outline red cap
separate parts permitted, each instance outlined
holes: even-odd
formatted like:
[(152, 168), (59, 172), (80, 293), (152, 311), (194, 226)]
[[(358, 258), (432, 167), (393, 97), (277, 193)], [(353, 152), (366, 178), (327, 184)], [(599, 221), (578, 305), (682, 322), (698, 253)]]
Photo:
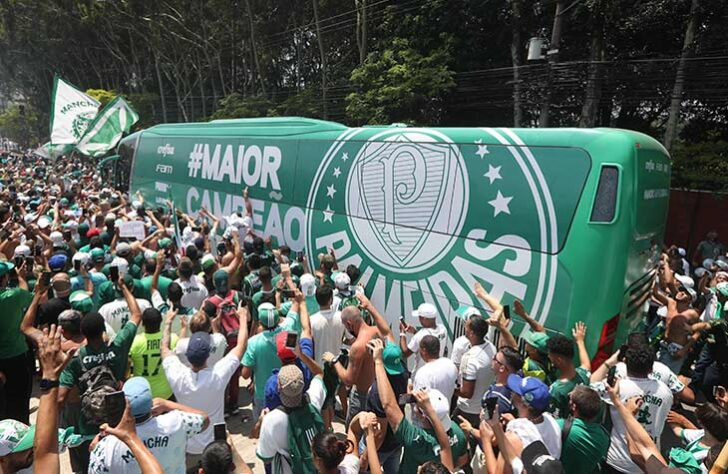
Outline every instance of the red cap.
[(288, 331), (283, 331), (277, 334), (276, 339), (277, 354), (280, 360), (284, 363), (295, 361), (297, 357), (293, 351), (285, 346), (288, 334)]
[(99, 228), (91, 228), (93, 229), (89, 229), (86, 234), (86, 237), (89, 238), (100, 235), (101, 232)]

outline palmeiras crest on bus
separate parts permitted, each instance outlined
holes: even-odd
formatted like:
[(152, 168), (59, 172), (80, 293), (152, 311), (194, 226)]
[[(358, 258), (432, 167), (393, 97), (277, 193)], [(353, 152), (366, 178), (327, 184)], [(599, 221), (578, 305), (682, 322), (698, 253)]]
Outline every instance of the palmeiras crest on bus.
[(361, 247), (372, 259), (385, 268), (406, 273), (421, 270), (437, 262), (440, 255), (457, 233), (462, 216), (466, 213), (463, 191), (467, 186), (463, 164), (457, 147), (437, 140), (435, 136), (420, 132), (390, 131), (388, 136), (373, 138), (363, 145), (353, 160), (346, 185), (346, 206), (350, 227)]

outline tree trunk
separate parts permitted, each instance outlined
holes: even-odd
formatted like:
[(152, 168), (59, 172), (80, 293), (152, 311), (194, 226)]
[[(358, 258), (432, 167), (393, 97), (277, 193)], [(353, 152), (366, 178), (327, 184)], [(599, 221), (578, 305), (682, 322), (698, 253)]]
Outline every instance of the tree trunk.
[(689, 16), (685, 32), (684, 42), (680, 59), (678, 63), (673, 90), (671, 95), (671, 99), (668, 118), (664, 138), (664, 146), (670, 152), (676, 137), (677, 127), (679, 119), (685, 79), (685, 70), (687, 61), (693, 54), (695, 36), (700, 0), (692, 0)]
[(359, 63), (363, 64), (366, 59), (368, 46), (367, 45), (367, 0), (355, 0), (356, 11), (357, 15), (356, 33), (356, 37), (359, 54)]
[(514, 127), (519, 127), (523, 126), (523, 110), (521, 100), (521, 81), (520, 77), (521, 55), (521, 22), (520, 18), (521, 12), (521, 0), (512, 0), (512, 33), (511, 54), (513, 70), (513, 119)]
[(246, 0), (246, 4), (248, 12), (248, 16), (250, 32), (250, 36), (253, 58), (257, 72), (262, 94), (265, 96), (266, 94), (266, 90), (264, 82), (262, 76), (262, 72), (260, 66), (257, 50), (255, 36), (255, 31), (253, 21), (253, 12), (250, 4), (250, 0)]
[(313, 10), (316, 29), (317, 40), (321, 59), (322, 92), (323, 112), (323, 118), (328, 120), (327, 86), (327, 68), (323, 40), (320, 30), (320, 24), (318, 10), (318, 0), (312, 0)]
[(166, 123), (168, 122), (167, 110), (165, 101), (163, 81), (159, 63), (159, 58), (157, 53), (155, 51), (154, 58), (155, 71), (158, 84), (159, 92), (161, 104), (163, 122)]
[(552, 95), (552, 91), (554, 79), (554, 72), (555, 66), (558, 61), (558, 50), (561, 37), (561, 33), (563, 21), (562, 12), (564, 9), (564, 0), (558, 0), (557, 2), (550, 44), (547, 52), (548, 58), (548, 65), (547, 80), (544, 91), (544, 97), (540, 112), (539, 121), (539, 127), (549, 127), (550, 104)]
[(601, 98), (602, 83), (601, 72), (601, 61), (603, 61), (604, 51), (603, 24), (601, 20), (603, 11), (598, 7), (593, 16), (594, 20), (591, 43), (591, 54), (585, 98), (579, 122), (579, 127), (594, 127), (598, 111)]

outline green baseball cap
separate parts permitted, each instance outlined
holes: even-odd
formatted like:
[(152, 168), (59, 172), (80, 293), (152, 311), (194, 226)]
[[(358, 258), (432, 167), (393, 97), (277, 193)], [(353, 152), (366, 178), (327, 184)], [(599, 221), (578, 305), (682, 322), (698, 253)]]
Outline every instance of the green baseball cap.
[(160, 249), (164, 249), (172, 245), (172, 240), (168, 238), (163, 238), (158, 241), (158, 246)]
[(15, 268), (15, 266), (13, 263), (6, 261), (0, 261), (0, 277), (4, 276)]
[(401, 361), (402, 352), (399, 346), (388, 340), (382, 352), (383, 364), (387, 373), (391, 375), (398, 375), (404, 373), (404, 368)]
[(92, 261), (97, 262), (101, 262), (105, 260), (105, 253), (103, 249), (97, 248), (95, 248), (90, 251), (90, 254)]
[(548, 353), (547, 344), (549, 337), (546, 333), (540, 332), (535, 332), (529, 331), (524, 337), (525, 341), (532, 346), (539, 352), (546, 354)]
[(0, 420), (0, 457), (27, 450), (32, 448), (35, 432), (35, 425), (28, 426), (18, 421), (12, 419)]
[(92, 311), (94, 304), (92, 299), (86, 291), (82, 290), (78, 290), (71, 293), (69, 299), (70, 304), (73, 309), (85, 314)]
[(270, 303), (262, 303), (258, 308), (258, 318), (264, 328), (269, 329), (275, 328), (278, 324), (279, 317), (278, 312), (274, 305)]

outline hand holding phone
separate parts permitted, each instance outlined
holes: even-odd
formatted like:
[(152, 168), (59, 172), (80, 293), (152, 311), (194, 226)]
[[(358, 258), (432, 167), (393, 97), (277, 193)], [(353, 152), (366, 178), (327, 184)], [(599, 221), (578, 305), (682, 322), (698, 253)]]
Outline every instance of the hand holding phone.
[(50, 286), (51, 280), (51, 272), (49, 271), (44, 271), (41, 276), (41, 282), (44, 287), (46, 287)]
[(119, 271), (118, 266), (113, 265), (109, 267), (109, 269), (110, 279), (115, 286), (118, 283), (119, 279)]
[(104, 403), (107, 416), (107, 423), (111, 426), (117, 426), (122, 417), (126, 407), (126, 399), (123, 391), (118, 391), (109, 393), (104, 396)]
[(413, 394), (411, 393), (404, 393), (399, 395), (398, 400), (398, 405), (402, 406), (408, 404), (413, 403), (417, 402), (416, 401)]
[(298, 334), (294, 332), (288, 332), (286, 339), (285, 347), (292, 350), (295, 350), (297, 346)]
[(497, 404), (498, 399), (495, 397), (488, 397), (481, 401), (482, 408), (485, 409), (488, 417), (488, 419), (492, 419), (495, 408)]
[(506, 320), (510, 320), (511, 318), (510, 309), (510, 305), (504, 305), (503, 308), (503, 315)]
[(608, 372), (606, 382), (610, 387), (614, 387), (616, 380), (616, 367), (611, 367)]
[(226, 425), (225, 423), (218, 423), (214, 425), (214, 440), (217, 441), (226, 441), (227, 436)]

